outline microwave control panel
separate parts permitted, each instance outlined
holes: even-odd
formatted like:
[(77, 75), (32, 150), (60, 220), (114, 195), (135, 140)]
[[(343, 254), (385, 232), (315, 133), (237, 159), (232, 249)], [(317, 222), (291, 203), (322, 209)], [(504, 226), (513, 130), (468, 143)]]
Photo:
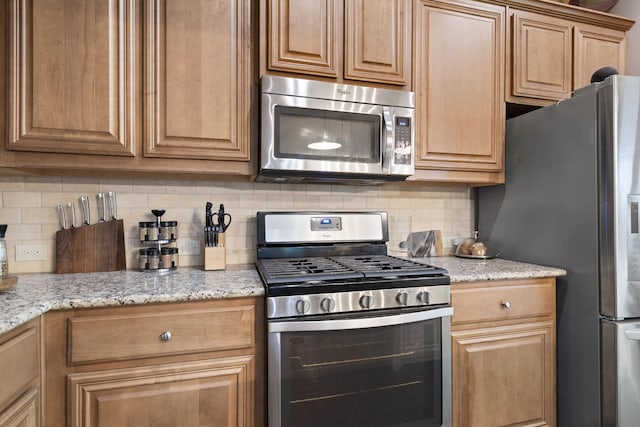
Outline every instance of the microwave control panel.
[(411, 121), (409, 117), (396, 117), (395, 124), (395, 132), (394, 155), (394, 163), (398, 165), (411, 165), (412, 163), (411, 153), (412, 153), (411, 147), (412, 143), (411, 138)]

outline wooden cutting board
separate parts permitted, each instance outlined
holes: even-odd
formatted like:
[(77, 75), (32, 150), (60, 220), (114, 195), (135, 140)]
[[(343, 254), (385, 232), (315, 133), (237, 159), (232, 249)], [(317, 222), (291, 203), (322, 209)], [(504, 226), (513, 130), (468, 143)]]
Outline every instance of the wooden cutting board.
[(73, 273), (117, 271), (126, 269), (126, 258), (124, 242), (124, 230), (123, 219), (94, 224), (63, 230), (59, 230), (56, 234), (56, 273)]

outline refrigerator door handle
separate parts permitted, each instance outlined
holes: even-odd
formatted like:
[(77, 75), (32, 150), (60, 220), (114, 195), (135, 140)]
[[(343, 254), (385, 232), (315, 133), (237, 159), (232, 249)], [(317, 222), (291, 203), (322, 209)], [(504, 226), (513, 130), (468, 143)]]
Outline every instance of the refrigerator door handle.
[(626, 337), (630, 340), (640, 340), (640, 329), (638, 330), (626, 330), (625, 333)]

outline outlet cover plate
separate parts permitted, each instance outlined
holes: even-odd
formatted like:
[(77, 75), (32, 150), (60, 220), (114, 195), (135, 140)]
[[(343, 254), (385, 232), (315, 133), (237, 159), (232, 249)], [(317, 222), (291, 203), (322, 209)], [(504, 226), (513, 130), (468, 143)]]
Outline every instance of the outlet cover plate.
[(16, 251), (15, 256), (17, 262), (30, 261), (44, 261), (47, 259), (46, 252), (46, 246), (42, 244), (25, 244), (23, 245), (16, 245)]

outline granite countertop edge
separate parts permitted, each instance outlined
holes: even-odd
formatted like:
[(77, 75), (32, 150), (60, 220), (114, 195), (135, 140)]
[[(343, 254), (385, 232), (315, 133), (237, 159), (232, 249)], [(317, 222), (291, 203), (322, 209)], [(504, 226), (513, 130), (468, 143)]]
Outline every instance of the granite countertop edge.
[[(5, 333), (51, 310), (104, 307), (159, 303), (195, 301), (230, 298), (264, 296), (264, 290), (260, 277), (253, 265), (239, 265), (220, 271), (206, 271), (196, 268), (181, 268), (164, 276), (135, 271), (70, 274), (19, 274), (18, 284), (9, 291), (0, 292), (0, 334)], [(453, 286), (461, 282), (552, 277), (567, 275), (563, 269), (498, 259), (488, 260), (474, 260), (451, 257), (413, 258), (417, 262), (447, 269)]]

